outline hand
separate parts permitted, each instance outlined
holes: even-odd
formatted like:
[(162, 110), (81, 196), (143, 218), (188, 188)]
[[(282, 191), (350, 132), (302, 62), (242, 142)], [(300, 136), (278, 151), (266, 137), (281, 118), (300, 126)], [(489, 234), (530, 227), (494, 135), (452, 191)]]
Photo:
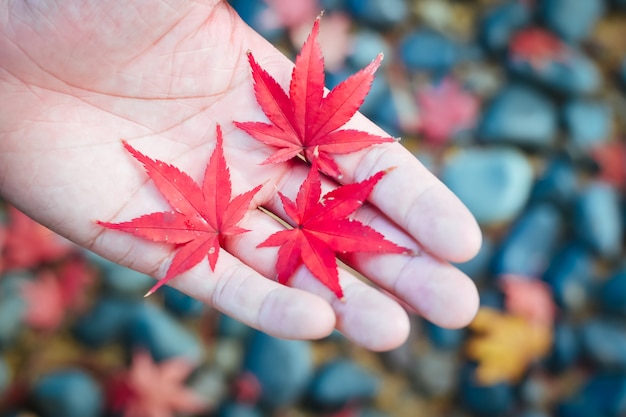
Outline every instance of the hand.
[[(99, 227), (94, 221), (125, 221), (144, 213), (170, 209), (140, 167), (122, 150), (121, 137), (148, 156), (170, 162), (199, 180), (214, 146), (216, 122), (223, 126), (226, 158), (230, 167), (234, 194), (246, 191), (261, 183), (265, 184), (254, 202), (278, 210), (277, 189), (293, 198), (306, 174), (306, 167), (297, 164), (257, 165), (268, 156), (266, 147), (233, 126), (232, 121), (265, 120), (254, 96), (245, 52), (250, 49), (263, 67), (286, 86), (293, 64), (239, 19), (226, 3), (219, 1), (149, 0), (84, 2), (76, 0), (35, 2), (10, 0), (0, 5), (0, 190), (2, 196), (38, 221), (79, 244), (121, 264), (162, 278), (174, 253), (172, 247)], [(206, 261), (171, 282), (173, 286), (260, 330), (282, 338), (321, 338), (337, 328), (355, 342), (375, 351), (399, 346), (408, 336), (409, 320), (402, 304), (443, 327), (465, 326), (477, 311), (478, 297), (473, 282), (446, 261), (465, 261), (477, 253), (481, 240), (479, 228), (464, 206), (400, 144), (381, 144), (337, 159), (346, 182), (357, 182), (380, 170), (397, 167), (382, 179), (371, 196), (372, 208), (361, 212), (361, 219), (398, 244), (419, 248), (422, 256), (386, 255), (353, 255), (348, 263), (379, 287), (368, 286), (347, 271), (339, 272), (346, 299), (340, 301), (301, 267), (286, 287), (273, 281), (277, 248), (259, 250), (254, 247), (282, 226), (259, 210), (248, 213), (241, 226), (252, 230), (229, 241), (212, 273)], [(350, 123), (356, 128), (381, 134), (380, 129), (359, 115)]]

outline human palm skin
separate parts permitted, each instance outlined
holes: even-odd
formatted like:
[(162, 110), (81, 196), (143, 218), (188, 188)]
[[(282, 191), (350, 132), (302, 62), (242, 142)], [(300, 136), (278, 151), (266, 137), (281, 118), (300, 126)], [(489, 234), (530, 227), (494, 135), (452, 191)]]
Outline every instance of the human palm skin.
[[(156, 0), (115, 1), (111, 0), (7, 0), (0, 5), (0, 193), (5, 199), (56, 232), (112, 260), (158, 278), (164, 276), (175, 249), (100, 227), (94, 221), (122, 221), (169, 207), (140, 168), (122, 149), (121, 138), (152, 158), (168, 161), (199, 180), (215, 144), (215, 124), (223, 127), (225, 155), (230, 168), (234, 194), (264, 184), (254, 202), (282, 215), (277, 190), (294, 197), (308, 170), (301, 162), (259, 165), (272, 151), (233, 126), (232, 121), (266, 120), (255, 100), (245, 51), (252, 50), (260, 64), (283, 85), (287, 85), (293, 64), (241, 21), (226, 3), (220, 1)], [(367, 285), (346, 270), (339, 273), (345, 296), (341, 301), (301, 267), (287, 287), (274, 282), (277, 248), (256, 249), (257, 245), (283, 226), (259, 209), (249, 212), (240, 225), (252, 231), (229, 239), (213, 273), (206, 261), (170, 282), (177, 288), (250, 325), (280, 338), (319, 339), (337, 328), (356, 343), (374, 350), (392, 349), (405, 341), (409, 330), (408, 309), (444, 327), (458, 327), (467, 324), (476, 312), (478, 296), (472, 281), (447, 262), (471, 259), (481, 242), (479, 228), (464, 206), (399, 144), (382, 144), (337, 159), (345, 182), (360, 181), (378, 171), (393, 167), (370, 196), (371, 206), (360, 211), (359, 218), (396, 243), (416, 249), (422, 255), (352, 255), (345, 261), (376, 285)], [(380, 129), (358, 114), (349, 125), (381, 135)]]

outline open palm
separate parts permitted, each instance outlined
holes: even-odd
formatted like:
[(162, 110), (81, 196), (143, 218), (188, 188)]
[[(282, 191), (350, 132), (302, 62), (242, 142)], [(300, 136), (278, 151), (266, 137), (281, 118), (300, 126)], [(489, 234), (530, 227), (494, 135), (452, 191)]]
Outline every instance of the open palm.
[[(0, 190), (2, 196), (29, 215), (64, 236), (116, 262), (161, 278), (173, 257), (173, 248), (100, 227), (93, 220), (121, 221), (169, 207), (142, 170), (122, 149), (122, 138), (150, 157), (170, 162), (199, 180), (215, 144), (215, 126), (218, 122), (224, 130), (224, 144), (235, 195), (264, 183), (254, 202), (281, 214), (276, 190), (293, 197), (308, 171), (301, 163), (259, 165), (272, 151), (233, 126), (232, 121), (265, 120), (254, 97), (246, 54), (247, 49), (281, 84), (287, 85), (293, 64), (240, 20), (227, 4), (220, 1), (155, 0), (113, 1), (42, 1), (6, 0), (0, 7)], [(377, 350), (393, 348), (405, 340), (410, 323), (399, 301), (436, 323), (448, 327), (464, 326), (474, 316), (478, 296), (470, 280), (446, 262), (470, 259), (480, 246), (480, 233), (468, 210), (399, 144), (383, 144), (337, 159), (346, 182), (359, 181), (384, 168), (397, 167), (381, 181), (371, 196), (372, 207), (359, 212), (359, 218), (399, 244), (419, 249), (423, 255), (353, 255), (348, 263), (377, 285), (369, 287), (347, 271), (339, 272), (346, 298), (338, 300), (302, 267), (290, 281), (291, 289), (274, 282), (277, 248), (256, 249), (257, 245), (283, 226), (258, 209), (249, 213), (241, 224), (252, 231), (229, 239), (213, 273), (206, 261), (170, 282), (173, 286), (263, 331), (284, 338), (320, 338), (336, 328), (360, 345)], [(381, 134), (380, 130), (360, 115), (349, 123), (359, 129)]]

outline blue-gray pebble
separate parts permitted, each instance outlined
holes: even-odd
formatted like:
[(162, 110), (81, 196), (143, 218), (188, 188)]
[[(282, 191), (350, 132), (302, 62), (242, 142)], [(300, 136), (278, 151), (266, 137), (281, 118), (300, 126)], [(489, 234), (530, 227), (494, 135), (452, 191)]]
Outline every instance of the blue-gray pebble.
[(32, 399), (41, 417), (97, 417), (102, 415), (104, 403), (102, 387), (98, 384), (94, 378), (83, 370), (69, 368), (51, 372), (40, 378), (34, 385), (32, 389)]
[(613, 116), (610, 106), (606, 103), (599, 101), (577, 99), (571, 101), (564, 106), (563, 113), (563, 117), (568, 133), (569, 138), (576, 147), (585, 150), (597, 145), (608, 140), (611, 133)]
[(560, 239), (564, 233), (565, 223), (560, 211), (550, 203), (546, 202), (529, 206), (510, 230), (502, 243), (493, 259), (493, 271), (494, 275), (509, 274), (514, 274), (532, 277), (541, 277), (546, 271), (558, 247)]
[(258, 380), (262, 389), (260, 403), (269, 408), (274, 408), (291, 405), (298, 401), (302, 396), (307, 385), (313, 373), (313, 367), (311, 345), (309, 341), (279, 339), (255, 330), (247, 347), (244, 362), (244, 370), (252, 373)]
[(196, 364), (202, 359), (204, 350), (200, 340), (196, 334), (182, 325), (178, 320), (156, 305), (150, 302), (145, 302), (135, 312), (129, 323), (126, 342), (131, 350), (138, 348), (144, 348), (148, 350), (156, 361), (160, 361), (176, 357), (183, 357)]
[(580, 333), (582, 348), (585, 356), (601, 368), (612, 371), (626, 371), (626, 327), (623, 323), (603, 318), (593, 318), (584, 323), (581, 327)]
[(620, 204), (620, 195), (614, 187), (601, 181), (591, 183), (581, 192), (576, 201), (574, 225), (579, 238), (586, 243), (597, 253), (601, 256), (611, 258), (619, 255), (622, 248), (622, 237), (623, 233), (622, 216)]
[(544, 275), (544, 279), (551, 287), (554, 299), (560, 307), (570, 312), (578, 312), (584, 310), (589, 304), (591, 291), (590, 290), (592, 280), (594, 272), (594, 257), (586, 247), (578, 242), (573, 242), (565, 245), (552, 260), (548, 269)]
[(91, 310), (80, 316), (74, 324), (72, 330), (74, 335), (83, 343), (93, 348), (97, 348), (110, 344), (122, 341), (127, 333), (129, 324), (137, 310), (141, 308), (141, 302), (133, 300), (115, 298), (109, 296), (105, 296), (97, 299)]
[(459, 60), (459, 47), (451, 40), (440, 33), (427, 29), (421, 29), (405, 35), (400, 44), (400, 57), (407, 68), (412, 71), (424, 71), (439, 75), (447, 73)]
[(543, 20), (547, 25), (551, 29), (558, 34), (566, 41), (571, 42), (579, 42), (587, 38), (590, 34), (599, 20), (605, 14), (606, 6), (604, 0), (541, 0), (539, 3), (539, 11)]
[(521, 152), (513, 148), (466, 148), (459, 151), (451, 156), (446, 162), (442, 172), (441, 179), (461, 200), (468, 208), (480, 223), (485, 225), (512, 220), (520, 212), (528, 200), (533, 180), (533, 171), (529, 161)]
[(479, 137), (488, 142), (512, 143), (532, 147), (548, 147), (554, 145), (557, 134), (557, 117), (554, 104), (542, 93), (535, 89), (520, 85), (510, 85), (500, 91), (497, 95), (488, 105), (482, 116), (479, 125)]
[(487, 50), (494, 52), (500, 52), (506, 49), (513, 34), (518, 30), (527, 25), (530, 20), (530, 10), (528, 6), (522, 2), (514, 0), (510, 0), (501, 3), (497, 3), (484, 14), (480, 20), (478, 28), (480, 41)]
[(334, 360), (323, 365), (317, 372), (312, 382), (308, 391), (308, 396), (315, 405), (323, 409), (338, 409), (349, 403), (355, 403), (359, 401), (371, 399), (377, 394), (380, 384), (379, 378), (352, 360), (343, 358)]

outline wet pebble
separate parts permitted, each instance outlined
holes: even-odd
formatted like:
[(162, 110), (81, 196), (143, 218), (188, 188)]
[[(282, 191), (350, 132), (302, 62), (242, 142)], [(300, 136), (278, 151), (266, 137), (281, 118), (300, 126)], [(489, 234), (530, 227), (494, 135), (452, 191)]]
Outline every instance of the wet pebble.
[(239, 15), (244, 21), (262, 36), (270, 41), (277, 41), (285, 33), (285, 29), (282, 24), (278, 16), (268, 4), (262, 0), (230, 0), (229, 4)]
[(576, 202), (576, 214), (574, 224), (578, 237), (597, 253), (604, 257), (617, 257), (622, 250), (622, 218), (619, 195), (616, 189), (610, 185), (602, 182), (592, 182), (579, 195)]
[(103, 297), (98, 299), (92, 308), (84, 314), (80, 316), (74, 324), (72, 330), (74, 335), (83, 343), (93, 348), (98, 348), (108, 344), (121, 341), (128, 330), (129, 323), (138, 308), (140, 308), (140, 302), (123, 299), (119, 299), (112, 297)]
[(513, 84), (501, 90), (487, 106), (482, 115), (479, 130), (479, 136), (488, 143), (508, 143), (532, 147), (549, 147), (555, 143), (557, 132), (557, 118), (554, 104), (542, 93), (535, 89), (525, 86)]
[(11, 372), (7, 364), (4, 359), (5, 358), (0, 357), (0, 395), (2, 395), (10, 384), (11, 382)]
[(606, 104), (600, 101), (582, 100), (573, 100), (563, 107), (563, 116), (565, 124), (569, 134), (569, 138), (576, 147), (580, 149), (588, 149), (601, 143), (609, 139), (612, 127), (612, 115), (611, 108)]
[(90, 374), (78, 369), (69, 368), (50, 372), (36, 381), (32, 389), (32, 399), (41, 417), (97, 417), (102, 415), (104, 401), (102, 388)]
[(429, 341), (434, 348), (439, 351), (453, 351), (459, 348), (463, 342), (466, 335), (465, 329), (447, 329), (427, 321), (424, 324), (424, 329)]
[(504, 239), (493, 260), (493, 271), (495, 275), (508, 274), (514, 274), (531, 277), (540, 277), (545, 273), (556, 250), (560, 239), (564, 231), (564, 221), (558, 209), (549, 203), (539, 203), (527, 208)]
[(451, 397), (458, 387), (459, 362), (458, 353), (454, 351), (438, 351), (432, 348), (430, 351), (416, 356), (414, 363), (409, 367), (409, 376), (416, 389), (430, 397), (442, 398)]
[(89, 260), (95, 264), (100, 270), (105, 291), (118, 296), (135, 297), (141, 297), (155, 284), (155, 280), (147, 275), (133, 270), (110, 261), (91, 252), (86, 252)]
[(484, 47), (490, 51), (501, 52), (506, 49), (513, 34), (518, 30), (527, 25), (530, 20), (531, 15), (529, 6), (523, 2), (514, 0), (509, 0), (501, 3), (497, 3), (485, 13), (482, 17), (478, 27), (479, 33), (479, 38)]
[(339, 409), (348, 404), (353, 404), (361, 401), (373, 399), (377, 393), (380, 385), (379, 378), (358, 364), (348, 359), (337, 359), (323, 365), (319, 368), (314, 376), (308, 389), (307, 396), (315, 406), (324, 409)]
[(269, 408), (281, 407), (291, 405), (300, 399), (313, 374), (313, 366), (311, 353), (311, 343), (307, 341), (285, 340), (273, 337), (259, 331), (255, 331), (249, 342), (245, 353), (243, 369), (256, 377), (261, 387), (261, 404)]
[(217, 336), (221, 338), (233, 338), (243, 340), (247, 338), (253, 331), (253, 329), (240, 321), (225, 314), (219, 313), (217, 320)]
[(593, 416), (610, 417), (619, 417), (626, 414), (626, 384), (626, 377), (622, 374), (615, 374), (611, 373), (607, 374), (600, 373), (591, 377), (584, 386), (569, 399), (558, 405), (556, 412), (558, 417), (589, 417)]
[(577, 192), (579, 184), (578, 177), (573, 163), (571, 159), (563, 155), (559, 155), (552, 158), (547, 162), (545, 170), (535, 183), (532, 190), (531, 200), (536, 201), (546, 201), (553, 202), (557, 204), (566, 211), (568, 211)]
[(469, 366), (462, 372), (459, 391), (461, 401), (470, 412), (477, 416), (484, 417), (494, 417), (504, 415), (512, 409), (514, 402), (515, 395), (513, 387), (506, 383), (499, 383), (491, 385), (479, 385), (475, 379), (473, 371), (473, 367)]
[(14, 272), (0, 275), (0, 350), (10, 347), (16, 340), (23, 325), (23, 318), (27, 307), (26, 303), (21, 296), (21, 289), (24, 282), (32, 278), (32, 274), (25, 272)]
[(204, 350), (197, 334), (184, 327), (180, 322), (161, 308), (150, 302), (145, 302), (135, 312), (129, 323), (126, 341), (130, 351), (140, 348), (147, 349), (156, 361), (160, 361), (175, 357), (183, 357), (194, 363), (198, 363), (204, 355)]
[(507, 221), (519, 214), (529, 197), (533, 179), (532, 167), (526, 157), (518, 150), (511, 148), (476, 148), (461, 149), (446, 160), (441, 176), (443, 181), (463, 202), (481, 224), (488, 224)]
[(551, 287), (553, 295), (557, 305), (569, 312), (581, 312), (588, 306), (591, 295), (591, 281), (594, 274), (594, 259), (590, 252), (584, 246), (575, 242), (567, 244), (561, 248), (550, 264), (543, 278)]
[(602, 368), (612, 371), (626, 371), (626, 326), (622, 323), (613, 321), (603, 318), (593, 318), (584, 323), (581, 327), (580, 333), (582, 349), (586, 357)]
[(553, 333), (553, 345), (551, 350), (546, 359), (546, 364), (548, 368), (556, 372), (561, 372), (566, 370), (575, 364), (580, 357), (581, 350), (580, 346), (580, 342), (576, 328), (572, 324), (565, 322), (560, 322), (555, 325)]
[(539, 65), (529, 60), (512, 57), (508, 60), (507, 67), (514, 75), (531, 81), (559, 94), (570, 96), (583, 95), (595, 93), (602, 85), (602, 75), (595, 62), (585, 55), (582, 51), (575, 48), (570, 48), (564, 57), (556, 58)]
[(408, 12), (408, 6), (406, 0), (346, 0), (347, 7), (352, 17), (366, 25), (378, 28), (390, 28), (401, 23), (406, 19)]
[(234, 402), (228, 402), (221, 406), (217, 413), (217, 417), (262, 417), (264, 414), (256, 407), (251, 405), (238, 403)]
[(400, 57), (407, 68), (412, 71), (424, 71), (433, 73), (439, 75), (445, 74), (456, 64), (459, 59), (459, 47), (451, 40), (442, 34), (432, 30), (426, 29), (420, 29), (406, 35), (400, 44)]
[(607, 312), (621, 315), (622, 317), (626, 317), (626, 267), (622, 267), (601, 285), (599, 292), (599, 306)]
[(179, 317), (186, 318), (199, 316), (204, 312), (206, 305), (200, 301), (189, 296), (174, 288), (167, 286), (165, 286), (160, 289), (162, 295), (165, 308), (170, 312)]
[(391, 47), (387, 41), (379, 32), (367, 29), (361, 29), (353, 35), (350, 51), (346, 58), (351, 67), (356, 68), (365, 68), (378, 54), (382, 53), (384, 58), (381, 64), (384, 67), (394, 60)]
[(587, 38), (594, 28), (600, 18), (604, 15), (606, 7), (604, 0), (543, 0), (539, 2), (539, 12), (543, 20), (550, 29), (559, 34), (561, 38), (569, 42), (579, 42)]
[(484, 283), (489, 276), (489, 272), (495, 247), (491, 237), (484, 235), (481, 247), (477, 255), (469, 261), (462, 263), (455, 264), (455, 266), (471, 278), (475, 282), (478, 284)]

